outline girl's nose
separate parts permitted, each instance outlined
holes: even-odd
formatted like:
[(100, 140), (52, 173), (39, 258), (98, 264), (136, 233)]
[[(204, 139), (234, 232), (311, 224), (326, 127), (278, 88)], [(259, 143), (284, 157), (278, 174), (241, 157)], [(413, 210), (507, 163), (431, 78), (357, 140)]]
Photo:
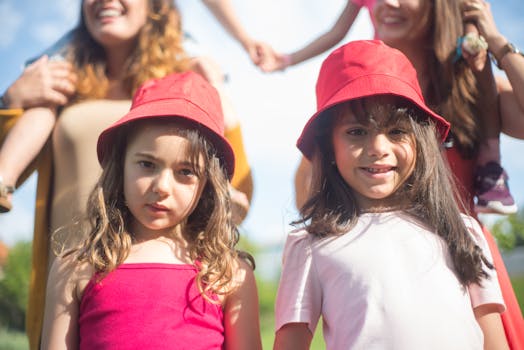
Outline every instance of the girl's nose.
[(157, 174), (153, 184), (153, 191), (157, 193), (162, 196), (165, 195), (170, 192), (174, 179), (173, 180), (173, 175), (170, 169), (165, 169)]
[(391, 143), (387, 136), (381, 133), (370, 135), (368, 142), (367, 148), (367, 152), (370, 157), (382, 158), (390, 153), (391, 147)]

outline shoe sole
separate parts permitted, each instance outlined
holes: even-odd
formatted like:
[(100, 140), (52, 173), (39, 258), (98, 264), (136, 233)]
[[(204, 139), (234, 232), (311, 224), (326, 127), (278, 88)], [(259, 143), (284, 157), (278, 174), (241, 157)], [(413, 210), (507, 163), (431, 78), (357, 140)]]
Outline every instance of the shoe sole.
[(513, 205), (509, 206), (508, 205), (504, 205), (500, 202), (494, 201), (490, 201), (492, 202), (488, 202), (486, 206), (475, 206), (475, 210), (477, 213), (492, 214), (497, 214), (506, 215), (515, 214), (518, 210), (517, 205)]

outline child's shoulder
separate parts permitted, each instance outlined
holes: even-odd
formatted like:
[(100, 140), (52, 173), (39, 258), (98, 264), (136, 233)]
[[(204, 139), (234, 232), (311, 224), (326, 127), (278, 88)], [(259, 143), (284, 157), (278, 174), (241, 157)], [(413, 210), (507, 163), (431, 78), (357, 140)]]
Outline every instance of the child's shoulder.
[(233, 289), (241, 285), (247, 280), (254, 278), (254, 270), (252, 264), (246, 259), (241, 257), (237, 257), (233, 262), (233, 277), (232, 279)]
[(256, 288), (256, 282), (253, 267), (250, 262), (243, 258), (239, 257), (232, 262), (232, 278), (225, 290), (225, 294), (219, 294), (218, 297), (223, 306), (230, 304), (234, 300), (242, 299), (246, 295), (251, 295)]
[(285, 245), (288, 249), (292, 247), (298, 248), (310, 246), (313, 241), (318, 236), (309, 233), (306, 229), (302, 228), (298, 228), (293, 230), (288, 233)]
[(475, 242), (477, 244), (482, 248), (484, 248), (488, 246), (484, 233), (483, 229), (481, 225), (477, 219), (471, 216), (465, 214), (461, 214), (464, 224), (468, 230), (472, 238)]
[(469, 215), (461, 213), (461, 217), (464, 223), (464, 224), (469, 231), (473, 233), (478, 232), (482, 232), (482, 229), (480, 224), (478, 220), (475, 218)]

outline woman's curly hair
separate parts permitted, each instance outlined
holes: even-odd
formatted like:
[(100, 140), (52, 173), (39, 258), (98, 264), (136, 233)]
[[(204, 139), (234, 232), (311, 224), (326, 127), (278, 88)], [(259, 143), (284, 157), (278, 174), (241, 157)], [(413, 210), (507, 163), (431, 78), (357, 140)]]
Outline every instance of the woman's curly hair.
[[(181, 24), (181, 17), (172, 0), (148, 0), (148, 13), (145, 25), (141, 28), (137, 38), (135, 48), (128, 57), (123, 68), (124, 75), (122, 80), (125, 91), (130, 98), (139, 86), (146, 81), (155, 78), (161, 78), (171, 73), (186, 71), (189, 66), (189, 60), (182, 47), (183, 35)], [(87, 28), (83, 11), (81, 9), (80, 22), (74, 30), (72, 42), (67, 55), (72, 62), (78, 77), (76, 95), (72, 102), (88, 99), (106, 98), (108, 91), (108, 85), (106, 54), (104, 48), (94, 40)]]

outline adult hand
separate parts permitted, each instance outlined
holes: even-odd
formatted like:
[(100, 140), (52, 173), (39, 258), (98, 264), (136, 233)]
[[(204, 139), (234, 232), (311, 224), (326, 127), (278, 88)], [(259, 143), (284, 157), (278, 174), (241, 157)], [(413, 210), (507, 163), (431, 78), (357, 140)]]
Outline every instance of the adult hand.
[(491, 8), (489, 3), (483, 0), (467, 0), (462, 3), (463, 17), (463, 21), (471, 21), (475, 23), (479, 31), (479, 34), (483, 36), (487, 41), (489, 50), (492, 52), (496, 52), (504, 45), (506, 40), (504, 38), (497, 29), (492, 13)]
[(267, 56), (259, 65), (260, 69), (265, 72), (269, 72), (282, 71), (286, 69), (291, 63), (291, 56), (288, 54), (283, 54), (275, 52), (271, 52), (272, 56)]
[(73, 72), (72, 66), (69, 62), (61, 60), (51, 60), (44, 55), (26, 68), (18, 79), (8, 88), (3, 97), (6, 105), (10, 108), (26, 108), (47, 106), (52, 107), (58, 106), (66, 104), (75, 91), (76, 76)]
[(488, 60), (487, 48), (488, 46), (485, 40), (479, 33), (477, 28), (475, 24), (471, 22), (467, 22), (464, 26), (464, 30), (465, 32), (462, 43), (462, 55), (470, 67), (474, 72), (482, 72), (488, 65), (489, 67)]
[(271, 46), (267, 43), (253, 40), (251, 40), (243, 45), (245, 49), (253, 63), (258, 66), (265, 60), (273, 56), (273, 50)]

